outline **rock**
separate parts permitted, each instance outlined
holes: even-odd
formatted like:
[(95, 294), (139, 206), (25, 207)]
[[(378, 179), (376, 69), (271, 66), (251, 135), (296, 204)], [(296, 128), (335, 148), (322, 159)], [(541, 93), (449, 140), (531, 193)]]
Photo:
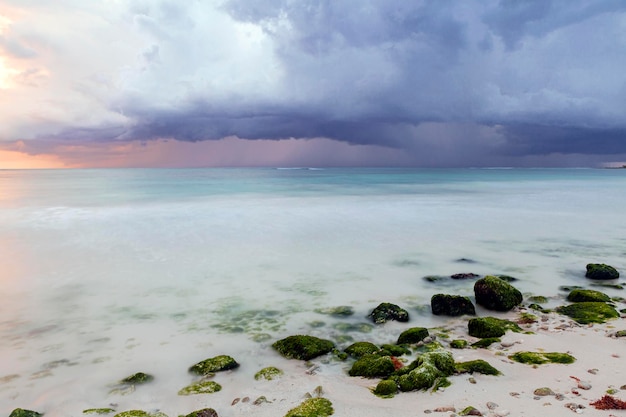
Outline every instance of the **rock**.
[(458, 273), (450, 276), (450, 278), (457, 280), (468, 279), (472, 279), (480, 277), (480, 275), (472, 273)]
[(267, 367), (258, 371), (254, 376), (255, 380), (259, 380), (263, 379), (269, 381), (277, 378), (282, 375), (283, 375), (283, 371), (275, 367)]
[(431, 297), (431, 310), (434, 315), (458, 316), (465, 315), (476, 315), (475, 308), (470, 299), (466, 297), (456, 295), (436, 294)]
[(468, 347), (469, 343), (465, 340), (459, 339), (455, 339), (450, 342), (450, 347), (456, 349), (463, 349), (467, 347)]
[(199, 394), (208, 394), (218, 392), (222, 389), (221, 385), (213, 381), (204, 380), (189, 385), (179, 390), (178, 395), (185, 396)]
[(472, 344), (471, 343), (471, 347), (476, 348), (487, 348), (493, 344), (493, 343), (497, 343), (501, 341), (501, 339), (496, 337), (491, 337), (489, 338), (484, 338)]
[(343, 350), (350, 356), (357, 359), (369, 354), (374, 354), (379, 352), (380, 348), (374, 344), (370, 342), (366, 342), (362, 341), (363, 342), (355, 342)]
[(288, 411), (285, 417), (327, 417), (333, 414), (334, 410), (330, 401), (324, 398), (311, 398), (306, 400), (298, 406)]
[(443, 407), (438, 407), (433, 410), (435, 412), (456, 412), (456, 408), (452, 406), (441, 406)]
[(374, 323), (378, 324), (382, 324), (388, 321), (393, 320), (403, 322), (407, 322), (409, 319), (409, 315), (407, 311), (401, 308), (397, 305), (389, 303), (381, 303), (370, 313), (368, 317), (370, 317)]
[(84, 414), (109, 414), (115, 412), (115, 410), (111, 408), (95, 408), (91, 409), (86, 409), (81, 412)]
[(422, 327), (413, 327), (402, 332), (398, 338), (397, 344), (413, 344), (418, 343), (422, 341), (430, 335), (427, 329)]
[(369, 378), (381, 377), (384, 378), (392, 374), (395, 370), (394, 364), (390, 356), (381, 356), (370, 354), (362, 357), (355, 362), (349, 371), (349, 376), (361, 376)]
[(576, 359), (572, 356), (566, 353), (552, 352), (535, 352), (521, 351), (507, 357), (515, 361), (526, 364), (537, 365), (548, 363), (553, 363), (568, 364), (573, 363)]
[(498, 408), (498, 404), (497, 404), (493, 402), (487, 402), (486, 405), (489, 410), (496, 410), (494, 409)]
[(475, 282), (474, 288), (476, 303), (488, 309), (498, 311), (508, 311), (522, 302), (523, 298), (521, 292), (507, 282), (495, 276), (487, 276)]
[(467, 407), (458, 413), (461, 416), (482, 416), (483, 414), (473, 406), (469, 406)]
[(584, 289), (574, 289), (567, 295), (567, 300), (573, 302), (608, 302), (611, 300), (609, 296), (599, 291)]
[(148, 412), (141, 410), (129, 410), (127, 411), (121, 412), (115, 415), (114, 417), (167, 417), (167, 415), (161, 412)]
[(424, 390), (449, 385), (449, 381), (445, 378), (455, 373), (455, 365), (451, 353), (446, 351), (437, 351), (424, 353), (408, 366), (394, 373), (401, 391)]
[(620, 331), (616, 331), (614, 335), (617, 338), (626, 337), (626, 330), (618, 330)]
[(404, 346), (388, 344), (383, 344), (379, 353), (379, 355), (384, 356), (399, 356), (412, 354), (410, 350)]
[(586, 265), (586, 272), (585, 277), (595, 280), (610, 280), (619, 278), (619, 273), (614, 267), (604, 264), (595, 264), (591, 263)]
[(152, 375), (143, 373), (144, 372), (138, 372), (121, 380), (119, 384), (136, 385), (147, 383), (150, 382), (155, 378)]
[(320, 309), (316, 309), (315, 312), (322, 314), (334, 316), (339, 317), (345, 317), (350, 316), (354, 314), (354, 309), (350, 306), (339, 306), (337, 307), (333, 307)]
[(474, 264), (478, 262), (472, 259), (466, 258), (458, 258), (460, 259), (456, 259), (455, 262), (460, 263)]
[(218, 415), (216, 411), (212, 408), (205, 408), (203, 409), (194, 411), (186, 415), (185, 417), (218, 417)]
[(526, 299), (532, 303), (535, 303), (544, 304), (548, 302), (549, 301), (547, 297), (543, 296), (531, 296)]
[(490, 338), (503, 336), (506, 332), (508, 330), (519, 332), (521, 329), (517, 324), (507, 320), (494, 318), (495, 317), (482, 317), (478, 318), (473, 318), (468, 321), (468, 331), (471, 336), (481, 338)]
[(232, 357), (225, 355), (222, 355), (204, 360), (194, 365), (189, 368), (189, 372), (198, 375), (207, 375), (213, 373), (237, 368), (239, 365)]
[(556, 311), (561, 314), (568, 316), (580, 324), (599, 323), (604, 323), (606, 320), (619, 317), (619, 313), (611, 306), (603, 302), (579, 302), (565, 306), (557, 307)]
[(554, 396), (555, 394), (555, 392), (549, 388), (547, 387), (541, 387), (543, 388), (538, 388), (534, 390), (533, 394), (537, 396)]
[(330, 352), (335, 347), (333, 342), (312, 336), (302, 335), (295, 335), (276, 341), (272, 346), (282, 355), (288, 358), (304, 360), (309, 360)]
[(375, 395), (383, 397), (391, 397), (397, 393), (398, 389), (396, 382), (392, 380), (381, 380), (377, 385), (373, 391)]
[(487, 362), (481, 359), (471, 360), (473, 361), (459, 362), (455, 363), (455, 369), (457, 373), (468, 373), (472, 374), (476, 372), (481, 374), (488, 375), (501, 375), (501, 372), (492, 366)]
[(44, 414), (34, 411), (25, 409), (17, 408), (10, 413), (9, 417), (40, 417)]

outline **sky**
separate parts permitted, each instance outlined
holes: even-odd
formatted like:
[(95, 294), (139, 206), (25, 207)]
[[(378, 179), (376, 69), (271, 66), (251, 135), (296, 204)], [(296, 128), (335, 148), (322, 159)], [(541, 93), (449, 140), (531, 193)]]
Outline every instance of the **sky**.
[(89, 167), (308, 166), (408, 166), (431, 167), (494, 166), (591, 166), (626, 161), (626, 3), (622, 0), (385, 0), (3, 0), (0, 4), (0, 168)]

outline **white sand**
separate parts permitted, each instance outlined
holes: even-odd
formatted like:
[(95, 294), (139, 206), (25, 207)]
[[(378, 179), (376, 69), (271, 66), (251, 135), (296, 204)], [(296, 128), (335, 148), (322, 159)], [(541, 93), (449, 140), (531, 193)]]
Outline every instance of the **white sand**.
[[(435, 411), (441, 409), (461, 411), (470, 404), (487, 416), (566, 416), (576, 414), (565, 406), (571, 403), (584, 406), (582, 414), (592, 416), (626, 415), (626, 411), (596, 411), (589, 403), (602, 397), (610, 387), (617, 389), (616, 397), (626, 401), (626, 391), (618, 391), (626, 382), (626, 366), (621, 357), (626, 341), (609, 336), (617, 330), (625, 328), (621, 318), (602, 325), (581, 326), (558, 314), (546, 314), (539, 323), (521, 326), (534, 334), (508, 332), (501, 341), (486, 349), (452, 349), (456, 362), (482, 358), (502, 372), (502, 376), (470, 375), (451, 376), (452, 386), (438, 392), (401, 392), (391, 399), (380, 399), (369, 391), (379, 380), (348, 377), (346, 371), (350, 362), (324, 364), (322, 359), (315, 359), (311, 368), (303, 361), (283, 359), (276, 354), (274, 364), (285, 371), (285, 375), (275, 381), (254, 381), (252, 376), (262, 363), (244, 364), (238, 370), (220, 373), (214, 379), (224, 387), (219, 393), (184, 397), (174, 394), (187, 379), (166, 381), (139, 387), (129, 395), (108, 395), (106, 403), (87, 386), (78, 381), (56, 377), (51, 387), (20, 407), (46, 412), (46, 417), (81, 416), (83, 409), (108, 406), (112, 402), (116, 411), (139, 409), (150, 411), (159, 410), (172, 417), (207, 407), (215, 408), (220, 417), (249, 416), (280, 417), (304, 400), (307, 393), (315, 395), (315, 388), (321, 385), (324, 397), (332, 402), (337, 417), (373, 417), (384, 416), (405, 417), (422, 415), (431, 412), (436, 416), (451, 416), (454, 411)], [(551, 364), (535, 367), (510, 361), (506, 356), (521, 350), (527, 351), (568, 352), (578, 360), (571, 365)], [(478, 340), (467, 336), (467, 318), (450, 320), (446, 328), (450, 330), (450, 339), (463, 338), (471, 342)], [(548, 387), (564, 398), (552, 396), (537, 398), (532, 392), (539, 387)], [(576, 382), (571, 375), (591, 384), (590, 390), (578, 389)], [(20, 390), (28, 390), (28, 382), (12, 381), (3, 385), (21, 384)], [(264, 395), (270, 402), (257, 405), (253, 401)], [(515, 319), (519, 314), (511, 312), (501, 317)], [(156, 358), (167, 368), (168, 357)], [(498, 405), (492, 411), (487, 407), (489, 401)], [(96, 374), (87, 378), (102, 379)], [(390, 328), (395, 328), (396, 323), (390, 323)]]

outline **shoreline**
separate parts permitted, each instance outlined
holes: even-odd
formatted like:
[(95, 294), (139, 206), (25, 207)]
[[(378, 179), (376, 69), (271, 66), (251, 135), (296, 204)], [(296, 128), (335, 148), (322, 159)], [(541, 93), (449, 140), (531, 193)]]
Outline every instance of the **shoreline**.
[[(435, 392), (417, 391), (398, 393), (392, 398), (379, 398), (371, 392), (380, 378), (369, 379), (348, 376), (346, 371), (349, 361), (343, 364), (322, 356), (309, 362), (285, 359), (276, 354), (275, 365), (284, 371), (284, 375), (273, 381), (255, 381), (249, 374), (250, 385), (241, 385), (240, 373), (252, 374), (247, 363), (240, 369), (219, 373), (215, 378), (223, 387), (221, 392), (182, 397), (172, 393), (166, 397), (152, 393), (150, 385), (137, 387), (136, 391), (127, 395), (106, 397), (109, 404), (94, 403), (76, 393), (77, 398), (47, 410), (54, 401), (54, 397), (71, 387), (60, 386), (39, 397), (35, 404), (24, 404), (22, 408), (43, 412), (49, 417), (68, 415), (84, 415), (81, 410), (114, 405), (115, 412), (104, 415), (112, 416), (119, 412), (139, 409), (151, 412), (158, 411), (172, 417), (208, 407), (215, 409), (220, 417), (255, 416), (283, 416), (307, 397), (320, 395), (330, 400), (336, 416), (359, 417), (390, 415), (401, 417), (428, 414), (452, 416), (469, 406), (474, 407), (484, 415), (498, 417), (524, 415), (570, 415), (573, 407), (584, 406), (577, 412), (592, 416), (607, 416), (607, 410), (595, 410), (590, 403), (601, 398), (610, 389), (616, 389), (615, 397), (624, 400), (626, 392), (620, 389), (626, 382), (626, 367), (620, 368), (624, 340), (609, 336), (624, 327), (620, 318), (601, 324), (581, 325), (565, 316), (553, 312), (539, 315), (536, 323), (522, 324), (523, 333), (507, 332), (500, 341), (487, 348), (450, 349), (456, 362), (483, 359), (503, 373), (498, 376), (461, 374), (450, 376), (451, 386)], [(566, 352), (577, 358), (573, 364), (548, 364), (535, 366), (518, 363), (509, 359), (508, 355), (521, 351)], [(448, 335), (448, 339), (437, 337), (444, 345), (449, 340), (460, 338), (473, 342), (479, 340), (467, 335), (467, 316), (450, 319), (445, 326), (430, 330), (432, 334)], [(496, 317), (515, 321), (527, 309), (522, 307), (506, 313), (496, 313)], [(540, 397), (534, 394), (535, 389), (549, 387), (556, 395)], [(591, 385), (589, 390), (580, 389), (573, 376)], [(259, 397), (265, 397), (268, 402), (254, 403)]]

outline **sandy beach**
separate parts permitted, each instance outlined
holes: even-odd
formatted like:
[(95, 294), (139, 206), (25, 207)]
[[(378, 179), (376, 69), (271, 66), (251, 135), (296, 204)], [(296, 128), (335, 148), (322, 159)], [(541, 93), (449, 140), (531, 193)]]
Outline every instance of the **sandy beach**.
[[(590, 404), (613, 389), (615, 398), (626, 399), (625, 391), (620, 389), (626, 382), (626, 368), (623, 364), (624, 339), (614, 337), (615, 331), (626, 329), (621, 318), (603, 324), (581, 325), (557, 313), (538, 314), (536, 323), (520, 324), (524, 331), (520, 333), (510, 332), (488, 348), (449, 349), (457, 362), (482, 358), (503, 373), (499, 376), (461, 374), (450, 377), (451, 386), (435, 392), (418, 391), (399, 393), (392, 398), (379, 398), (370, 391), (379, 380), (347, 376), (351, 360), (342, 363), (328, 359), (331, 355), (320, 357), (308, 362), (282, 358), (277, 353), (273, 364), (283, 370), (284, 375), (272, 381), (253, 380), (254, 367), (242, 362), (239, 369), (219, 373), (215, 378), (223, 387), (221, 392), (179, 397), (173, 392), (168, 394), (147, 384), (126, 395), (108, 395), (109, 404), (91, 402), (87, 390), (81, 391), (80, 384), (59, 386), (38, 397), (36, 403), (27, 405), (51, 417), (82, 414), (83, 409), (109, 406), (117, 412), (138, 409), (174, 416), (209, 407), (215, 409), (220, 417), (251, 416), (282, 416), (310, 396), (322, 396), (332, 401), (335, 416), (358, 417), (392, 416), (405, 417), (427, 414), (453, 416), (472, 405), (485, 416), (533, 416), (542, 415), (565, 416), (575, 413), (593, 416), (623, 415), (624, 411), (595, 410)], [(507, 356), (519, 351), (570, 353), (577, 360), (572, 364), (527, 365), (512, 361)], [(447, 334), (447, 338), (436, 337), (445, 347), (448, 340), (464, 339), (471, 343), (480, 340), (467, 335), (467, 317), (451, 318), (445, 326), (430, 330), (432, 336)], [(75, 398), (60, 405), (55, 399), (55, 393), (67, 397), (68, 388), (74, 390)], [(526, 308), (517, 309), (497, 316), (515, 321)], [(550, 388), (555, 395), (541, 396), (534, 394), (537, 388)], [(388, 323), (384, 325), (399, 331), (407, 324)]]

